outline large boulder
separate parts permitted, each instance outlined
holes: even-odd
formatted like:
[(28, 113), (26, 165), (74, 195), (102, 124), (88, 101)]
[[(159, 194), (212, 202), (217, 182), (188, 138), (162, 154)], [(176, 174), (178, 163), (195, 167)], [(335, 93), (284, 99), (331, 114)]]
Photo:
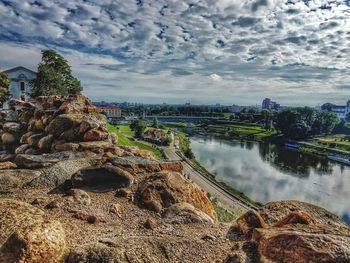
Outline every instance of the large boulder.
[(93, 113), (97, 111), (88, 98), (84, 96), (79, 95), (77, 96), (70, 96), (65, 98), (63, 103), (62, 103), (58, 109), (58, 111), (66, 114), (83, 113)]
[(41, 172), (37, 170), (25, 169), (16, 169), (12, 170), (8, 170), (2, 171), (0, 173), (0, 193), (8, 193), (13, 192), (18, 189), (21, 188), (33, 180), (41, 175)]
[(46, 129), (47, 132), (56, 136), (59, 135), (65, 131), (73, 128), (80, 125), (84, 117), (84, 115), (80, 113), (75, 113), (77, 114), (63, 114), (59, 115), (50, 122)]
[(56, 221), (45, 221), (43, 211), (23, 202), (7, 199), (0, 199), (0, 210), (1, 214), (0, 221), (0, 262), (26, 262), (30, 263), (39, 262), (61, 262), (66, 251), (66, 245), (65, 234), (62, 225)]
[(172, 161), (168, 161), (162, 160), (160, 161), (147, 159), (140, 157), (132, 156), (128, 157), (124, 157), (112, 156), (108, 160), (114, 165), (125, 169), (131, 173), (151, 173), (165, 171), (182, 172), (183, 168), (181, 162)]
[(172, 172), (161, 172), (156, 174), (153, 174), (140, 182), (138, 189), (138, 194), (142, 205), (151, 210), (158, 212), (165, 208), (167, 208), (176, 203), (185, 202), (191, 204), (196, 208), (207, 214), (216, 221), (217, 216), (211, 202), (204, 192), (188, 180), (183, 177), (180, 173)]
[(214, 220), (209, 216), (207, 214), (196, 208), (192, 205), (188, 203), (182, 202), (181, 203), (177, 203), (172, 205), (168, 208), (166, 210), (164, 214), (164, 217), (170, 219), (175, 222), (179, 222), (188, 223), (192, 222), (197, 223), (201, 223), (205, 222), (214, 223)]
[(2, 144), (7, 145), (13, 145), (18, 143), (19, 141), (19, 136), (15, 134), (6, 132), (2, 134), (1, 138)]
[(279, 221), (284, 218), (291, 213), (297, 211), (304, 211), (310, 215), (318, 222), (325, 225), (336, 226), (346, 226), (345, 222), (340, 218), (336, 215), (332, 213), (321, 207), (315, 205), (300, 201), (293, 200), (291, 201), (280, 201), (270, 202), (263, 206), (259, 212), (264, 220), (270, 225), (276, 224)]
[(14, 122), (8, 122), (3, 125), (3, 130), (6, 132), (13, 133), (17, 133), (21, 131), (23, 127), (21, 124)]
[(346, 227), (333, 227), (322, 225), (316, 225), (292, 224), (280, 228), (276, 227), (264, 228), (266, 229), (259, 228), (254, 230), (253, 237), (253, 241), (257, 243), (259, 255), (262, 262), (298, 262), (302, 263), (313, 262), (350, 262), (350, 230)]
[(105, 165), (101, 166), (95, 166), (82, 169), (72, 176), (71, 181), (71, 187), (76, 188), (86, 189), (91, 191), (102, 192), (112, 191), (113, 190), (130, 186), (133, 182), (133, 178), (131, 174), (126, 171), (114, 166), (110, 165)]

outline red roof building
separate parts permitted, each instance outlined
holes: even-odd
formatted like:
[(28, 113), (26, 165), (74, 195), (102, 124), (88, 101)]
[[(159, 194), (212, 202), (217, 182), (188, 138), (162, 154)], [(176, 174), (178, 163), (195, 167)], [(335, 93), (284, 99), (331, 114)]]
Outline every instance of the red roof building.
[(121, 109), (119, 107), (115, 106), (96, 106), (97, 112), (103, 113), (102, 112), (106, 113), (108, 119), (109, 118), (120, 118), (121, 116)]

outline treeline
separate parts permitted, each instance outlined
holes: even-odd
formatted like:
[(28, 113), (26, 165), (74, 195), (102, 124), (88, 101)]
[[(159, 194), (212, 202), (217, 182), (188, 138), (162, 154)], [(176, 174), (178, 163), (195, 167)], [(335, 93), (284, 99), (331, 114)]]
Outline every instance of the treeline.
[(127, 115), (130, 113), (140, 116), (144, 114), (147, 116), (191, 116), (212, 117), (224, 117), (224, 113), (229, 112), (228, 107), (222, 106), (211, 106), (189, 105), (134, 105), (132, 106), (122, 107), (123, 113)]
[(274, 120), (274, 125), (275, 129), (282, 133), (286, 137), (293, 139), (304, 139), (312, 136), (319, 135), (328, 135), (332, 133), (336, 127), (340, 124), (340, 120), (335, 113), (325, 110), (319, 112), (312, 108), (306, 107), (301, 108), (292, 108), (283, 110), (275, 113)]

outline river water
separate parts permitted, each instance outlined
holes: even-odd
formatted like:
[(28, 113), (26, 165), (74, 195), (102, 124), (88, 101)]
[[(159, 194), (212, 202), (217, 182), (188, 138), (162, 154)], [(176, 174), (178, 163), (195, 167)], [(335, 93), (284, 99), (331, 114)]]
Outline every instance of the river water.
[(212, 137), (205, 137), (195, 136), (191, 138), (191, 147), (198, 161), (209, 171), (216, 176), (216, 180), (224, 182), (244, 193), (252, 199), (264, 203), (276, 200), (297, 200), (304, 201), (321, 206), (343, 218), (350, 225), (350, 167), (319, 157), (307, 154), (302, 154), (294, 150), (268, 143), (247, 142), (222, 140)]

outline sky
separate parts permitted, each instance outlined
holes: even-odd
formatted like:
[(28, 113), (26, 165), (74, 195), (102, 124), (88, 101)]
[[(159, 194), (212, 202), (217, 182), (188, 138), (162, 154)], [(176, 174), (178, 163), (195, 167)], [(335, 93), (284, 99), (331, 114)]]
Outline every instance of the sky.
[(41, 58), (41, 49), (54, 49), (66, 58), (71, 65), (74, 75), (80, 79), (84, 88), (84, 94), (94, 100), (143, 102), (148, 103), (178, 103), (211, 104), (215, 103), (249, 105), (261, 104), (262, 98), (269, 97), (284, 105), (306, 105), (313, 106), (326, 102), (344, 104), (350, 97), (350, 0), (114, 0), (82, 1), (60, 0), (0, 0), (0, 68), (6, 69), (20, 65), (35, 70)]

